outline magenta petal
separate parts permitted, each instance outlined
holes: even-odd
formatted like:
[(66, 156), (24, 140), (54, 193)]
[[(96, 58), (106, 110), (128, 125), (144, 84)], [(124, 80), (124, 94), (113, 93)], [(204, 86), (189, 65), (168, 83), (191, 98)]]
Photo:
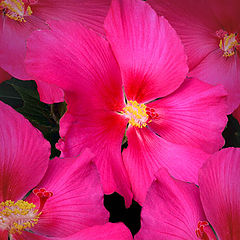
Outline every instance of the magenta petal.
[(239, 56), (235, 55), (229, 58), (223, 57), (223, 53), (221, 49), (214, 51), (210, 54), (195, 68), (190, 72), (190, 75), (210, 84), (214, 85), (218, 84), (222, 84), (226, 89), (229, 95), (227, 99), (228, 107), (228, 114), (232, 113), (238, 106), (240, 101), (240, 60)]
[(220, 151), (220, 152), (213, 154), (210, 158), (199, 172), (199, 180), (200, 194), (203, 206), (208, 220), (211, 224), (218, 235), (219, 239), (226, 240), (224, 239), (239, 240), (240, 238), (240, 203), (239, 205), (240, 195), (239, 181), (240, 173), (240, 149), (228, 148)]
[(157, 239), (158, 240), (174, 240), (179, 239), (183, 240), (187, 239), (196, 240), (198, 239), (195, 232), (197, 227), (198, 221), (204, 221), (206, 220), (200, 199), (199, 190), (194, 184), (186, 183), (172, 178), (165, 169), (161, 169), (157, 174), (157, 180), (153, 182), (148, 192), (145, 203), (144, 203), (141, 215), (141, 227), (140, 232), (136, 235), (134, 239), (139, 240)]
[(232, 115), (235, 117), (233, 118), (236, 118), (240, 124), (240, 104), (237, 109), (236, 108)]
[[(209, 1), (201, 0), (197, 1), (193, 0), (148, 0), (149, 3), (158, 14), (165, 17), (176, 31), (180, 37), (185, 48), (186, 53), (188, 57), (189, 68), (191, 69), (200, 63), (209, 53), (218, 48), (218, 41), (215, 34), (216, 31), (222, 28), (221, 22), (219, 23), (208, 4)], [(219, 8), (221, 5), (219, 2)]]
[(142, 205), (144, 201), (147, 191), (154, 177), (154, 173), (161, 167), (167, 168), (171, 175), (181, 180), (197, 183), (198, 170), (209, 155), (197, 149), (171, 143), (158, 136), (146, 128), (138, 129), (131, 127), (127, 130), (128, 146), (123, 152), (123, 159), (128, 172), (135, 200)]
[(122, 73), (125, 90), (128, 99), (140, 102), (145, 102), (154, 99), (158, 97), (162, 97), (174, 91), (183, 81), (187, 73), (188, 69), (186, 62), (186, 57), (184, 53), (183, 47), (177, 34), (163, 17), (158, 17), (148, 4), (139, 0), (113, 0), (108, 16), (105, 21), (105, 27), (107, 36), (120, 67)]
[[(78, 158), (62, 159), (57, 158), (50, 161), (49, 167), (44, 177), (37, 187), (38, 188), (44, 188), (48, 191), (52, 192), (53, 196), (48, 199), (43, 209), (38, 223), (31, 229), (33, 232), (47, 236), (60, 237), (64, 237), (75, 233), (84, 228), (100, 224), (105, 224), (108, 220), (108, 213), (103, 204), (103, 193), (101, 185), (100, 178), (95, 165), (92, 161), (93, 157), (89, 150), (85, 150)], [(39, 206), (39, 202), (38, 197), (32, 194), (26, 200)]]
[(117, 110), (119, 106), (123, 106), (122, 82), (119, 68), (107, 41), (92, 31), (85, 28), (80, 23), (60, 22), (51, 21), (50, 24), (52, 31), (36, 31), (28, 41), (28, 46), (29, 50), (26, 59), (26, 65), (29, 72), (35, 79), (47, 82), (56, 85), (66, 91), (71, 93), (70, 100), (74, 99), (80, 102), (74, 104), (84, 111), (92, 107), (99, 109), (106, 109)]
[(0, 102), (0, 147), (0, 173), (1, 171), (0, 179), (0, 201), (11, 200), (17, 200), (21, 198), (30, 190), (40, 182), (47, 168), (49, 160), (50, 150), (50, 144), (45, 140), (40, 132), (35, 128), (21, 115), (4, 103)]
[(132, 199), (132, 195), (129, 181), (126, 170), (121, 157), (121, 145), (127, 123), (127, 120), (115, 112), (105, 111), (93, 111), (89, 113), (84, 113), (79, 107), (79, 115), (73, 115), (69, 113), (65, 114), (60, 123), (60, 134), (63, 140), (61, 140), (61, 150), (64, 156), (76, 156), (83, 149), (87, 147), (96, 155), (95, 162), (100, 173), (105, 195), (106, 194), (110, 194), (115, 191), (124, 196), (128, 207), (130, 206)]
[(4, 82), (5, 81), (10, 79), (11, 77), (11, 75), (6, 72), (6, 71), (1, 68), (0, 69), (0, 83)]
[(179, 89), (170, 95), (162, 99), (153, 102), (146, 105), (149, 107), (154, 108), (159, 115), (159, 119), (153, 120), (149, 125), (150, 128), (164, 139), (173, 143), (199, 148), (206, 152), (212, 153), (218, 151), (224, 144), (224, 140), (222, 133), (227, 123), (226, 108), (226, 93), (222, 86), (212, 86), (196, 79), (186, 79)]
[(51, 104), (59, 102), (64, 102), (64, 94), (63, 90), (51, 84), (45, 83), (47, 82), (40, 81), (36, 81), (40, 98), (40, 101), (45, 102), (43, 103)]

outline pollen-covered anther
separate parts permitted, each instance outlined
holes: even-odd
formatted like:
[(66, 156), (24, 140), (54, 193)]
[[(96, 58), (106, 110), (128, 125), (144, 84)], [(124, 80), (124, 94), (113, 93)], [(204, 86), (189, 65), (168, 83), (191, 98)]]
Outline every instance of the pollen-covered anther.
[(221, 29), (217, 31), (216, 32), (217, 37), (220, 39), (219, 46), (219, 48), (224, 52), (223, 55), (224, 57), (228, 57), (233, 56), (236, 52), (240, 50), (240, 38), (238, 33), (229, 33)]
[(33, 191), (34, 194), (38, 197), (39, 197), (40, 201), (40, 205), (38, 211), (39, 214), (42, 210), (46, 202), (49, 198), (53, 196), (53, 193), (49, 191), (45, 191), (47, 190), (44, 188), (39, 188), (41, 189), (35, 188)]
[(29, 16), (32, 14), (32, 10), (30, 6), (30, 4), (35, 4), (37, 1), (35, 0), (34, 3), (31, 2), (33, 1), (27, 0), (2, 0), (4, 1), (0, 1), (0, 10), (2, 13), (4, 15), (10, 18), (19, 22), (26, 22), (25, 18), (23, 17), (28, 16)]
[(0, 203), (0, 229), (9, 231), (9, 233), (13, 234), (17, 232), (17, 233), (21, 233), (23, 230), (28, 229), (32, 227), (38, 222), (39, 216), (38, 212), (35, 205), (32, 203), (28, 203), (27, 201), (19, 200), (16, 202), (9, 200)]
[(200, 239), (207, 240), (209, 239), (207, 234), (205, 233), (204, 228), (207, 226), (209, 226), (209, 223), (206, 221), (199, 221), (197, 226), (196, 233), (197, 237)]

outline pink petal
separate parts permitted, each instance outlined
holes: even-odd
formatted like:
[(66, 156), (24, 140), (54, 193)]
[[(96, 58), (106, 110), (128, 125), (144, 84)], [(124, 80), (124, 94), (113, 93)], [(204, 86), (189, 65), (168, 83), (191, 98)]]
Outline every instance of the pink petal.
[(47, 168), (49, 160), (50, 150), (50, 144), (45, 140), (40, 132), (36, 129), (21, 115), (4, 103), (0, 102), (0, 123), (1, 121), (0, 130), (0, 172), (1, 172), (0, 179), (0, 201), (11, 200), (15, 201), (21, 198), (30, 190), (40, 182)]
[(98, 225), (88, 228), (84, 229), (73, 235), (67, 237), (61, 238), (50, 238), (36, 235), (29, 232), (23, 232), (20, 236), (19, 234), (15, 234), (15, 236), (14, 240), (33, 240), (31, 239), (38, 240), (131, 240), (133, 239), (131, 234), (127, 227), (124, 224), (120, 223), (107, 223), (103, 225)]
[(47, 20), (53, 19), (57, 20), (74, 21), (79, 22), (96, 31), (104, 35), (103, 24), (104, 20), (107, 14), (108, 10), (110, 6), (110, 0), (68, 0), (67, 2), (64, 0), (41, 0), (37, 4), (32, 6), (33, 11), (35, 16), (41, 19)]
[(160, 16), (164, 16), (169, 22), (176, 31), (180, 37), (184, 45), (186, 53), (188, 57), (189, 68), (191, 69), (200, 63), (209, 53), (218, 48), (218, 41), (215, 32), (223, 27), (218, 21), (208, 4), (209, 1), (199, 0), (200, 1), (188, 0), (148, 0), (149, 4), (153, 7)]
[(210, 158), (199, 172), (199, 180), (200, 194), (204, 210), (205, 210), (206, 216), (216, 232), (219, 238), (223, 240), (227, 239), (236, 240), (240, 239), (240, 206), (239, 202), (240, 196), (239, 180), (240, 172), (240, 152), (238, 148), (228, 148), (220, 151), (220, 152), (213, 154)]
[(11, 75), (10, 75), (5, 71), (1, 68), (0, 69), (0, 83), (4, 82), (5, 81), (10, 79), (11, 77)]
[(0, 229), (0, 239), (3, 240), (7, 240), (8, 238), (8, 232), (9, 231), (5, 230), (4, 231)]
[(235, 117), (233, 118), (236, 118), (240, 124), (240, 104), (237, 109), (236, 108), (232, 115)]
[(74, 98), (78, 103), (74, 104), (84, 111), (89, 111), (91, 105), (96, 109), (101, 109), (122, 110), (123, 104), (123, 98), (121, 76), (117, 63), (106, 40), (102, 38), (95, 33), (86, 29), (80, 23), (60, 22), (52, 22), (51, 20), (50, 24), (52, 31), (36, 31), (28, 41), (28, 46), (29, 50), (26, 61), (27, 69), (34, 79), (44, 81), (59, 86), (65, 91), (66, 97), (70, 91), (70, 99)]
[[(98, 173), (96, 167), (91, 161), (94, 156), (89, 150), (85, 150), (78, 158), (63, 159), (56, 158), (50, 161), (49, 167), (44, 177), (37, 187), (38, 188), (44, 188), (48, 191), (52, 192), (53, 196), (48, 199), (43, 209), (37, 225), (31, 229), (33, 232), (47, 236), (60, 237), (64, 237), (75, 233), (84, 228), (96, 225), (97, 224), (105, 224), (108, 220), (108, 213), (103, 204), (103, 194)], [(38, 197), (32, 194), (26, 200), (39, 206), (39, 201)]]
[(206, 220), (200, 199), (199, 190), (194, 184), (187, 183), (173, 179), (165, 169), (161, 169), (157, 175), (157, 180), (153, 182), (148, 192), (145, 203), (144, 203), (141, 215), (141, 227), (140, 232), (136, 235), (134, 239), (139, 240), (155, 239), (160, 240), (172, 240), (181, 239), (183, 240), (188, 239), (195, 240), (199, 239), (196, 235), (195, 231), (197, 227), (198, 221), (204, 221)]
[(177, 89), (184, 79), (188, 70), (186, 62), (186, 57), (184, 53), (183, 47), (176, 33), (164, 18), (158, 17), (148, 4), (139, 0), (114, 0), (108, 15), (105, 21), (105, 28), (107, 33), (107, 37), (110, 43), (117, 60), (120, 66), (123, 78), (125, 90), (128, 99), (140, 102), (144, 102), (167, 95)]
[(197, 183), (197, 177), (199, 168), (200, 168), (209, 155), (197, 149), (171, 143), (158, 136), (146, 128), (138, 129), (131, 127), (127, 130), (128, 146), (123, 152), (123, 158), (130, 180), (135, 201), (142, 205), (144, 201), (147, 191), (154, 177), (154, 173), (161, 167), (167, 168), (171, 175), (181, 180), (193, 182)]
[(150, 128), (164, 139), (173, 143), (199, 148), (206, 152), (212, 153), (218, 151), (224, 144), (224, 139), (222, 136), (222, 132), (227, 124), (226, 107), (226, 93), (222, 86), (212, 86), (196, 79), (186, 79), (179, 89), (170, 95), (164, 98), (146, 105), (149, 107), (154, 108), (159, 115), (159, 119), (153, 120), (149, 125)]
[(40, 81), (36, 81), (40, 98), (40, 101), (45, 102), (43, 103), (51, 104), (59, 102), (64, 102), (64, 94), (63, 90), (51, 84), (45, 83), (47, 82)]
[(213, 85), (219, 84), (223, 84), (227, 91), (229, 95), (228, 100), (228, 112), (229, 114), (236, 109), (239, 104), (240, 100), (240, 60), (239, 56), (235, 55), (228, 58), (223, 57), (223, 51), (219, 49), (213, 52), (206, 57), (199, 65), (190, 72), (190, 76), (194, 76), (203, 81)]
[(60, 145), (63, 156), (75, 156), (81, 152), (84, 148), (88, 147), (95, 153), (96, 157), (95, 159), (97, 167), (100, 173), (105, 195), (106, 194), (110, 194), (116, 191), (125, 197), (126, 204), (129, 208), (132, 200), (132, 194), (130, 189), (130, 185), (126, 170), (121, 157), (121, 145), (127, 123), (127, 120), (116, 113), (108, 111), (98, 111), (87, 114), (81, 113), (81, 109), (79, 107), (79, 115), (65, 114), (60, 123), (60, 134), (63, 140), (62, 140)]

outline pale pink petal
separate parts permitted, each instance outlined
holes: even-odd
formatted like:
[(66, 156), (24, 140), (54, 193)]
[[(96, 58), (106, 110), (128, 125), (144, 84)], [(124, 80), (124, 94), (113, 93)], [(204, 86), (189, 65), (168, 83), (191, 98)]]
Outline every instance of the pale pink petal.
[(121, 157), (121, 145), (127, 123), (127, 120), (116, 113), (108, 111), (99, 111), (91, 113), (81, 113), (81, 109), (79, 107), (79, 115), (72, 115), (68, 113), (64, 115), (60, 122), (60, 134), (62, 138), (60, 146), (63, 156), (75, 156), (80, 153), (82, 149), (86, 147), (90, 148), (96, 155), (95, 162), (100, 173), (105, 195), (106, 194), (110, 194), (116, 191), (125, 197), (126, 205), (129, 207), (131, 203), (132, 195), (129, 181), (126, 170)]
[(154, 175), (160, 167), (164, 167), (175, 177), (181, 180), (197, 183), (197, 177), (199, 168), (200, 168), (209, 155), (195, 148), (183, 146), (171, 143), (158, 136), (146, 128), (138, 129), (130, 126), (127, 131), (128, 145), (127, 149), (124, 149), (123, 154), (123, 158), (126, 168), (127, 169), (132, 187), (134, 198), (139, 204), (143, 204), (147, 191), (154, 177)]
[[(38, 188), (44, 188), (48, 191), (52, 192), (53, 196), (48, 199), (42, 211), (42, 213), (37, 224), (31, 230), (38, 234), (42, 234), (46, 236), (63, 237), (73, 234), (84, 228), (96, 225), (97, 224), (105, 224), (108, 220), (108, 213), (103, 204), (103, 192), (100, 180), (100, 178), (95, 165), (92, 161), (94, 156), (88, 149), (79, 155), (79, 157), (75, 158), (64, 159), (56, 158), (50, 161), (49, 167), (44, 177), (37, 187)], [(39, 198), (32, 193), (26, 200), (39, 206)]]
[(121, 76), (117, 63), (106, 40), (99, 36), (94, 32), (84, 28), (81, 24), (77, 23), (61, 22), (50, 22), (51, 31), (36, 31), (28, 41), (28, 46), (29, 50), (27, 56), (26, 63), (28, 71), (35, 79), (54, 84), (62, 88), (67, 96), (68, 92), (71, 94), (70, 99), (75, 98), (78, 102), (78, 107), (84, 111), (92, 111), (92, 108), (101, 109), (122, 110), (123, 104), (123, 98)]
[(186, 57), (184, 53), (183, 47), (177, 34), (163, 17), (158, 17), (156, 14), (146, 2), (138, 0), (114, 0), (108, 15), (105, 21), (106, 34), (118, 62), (121, 70), (126, 94), (128, 99), (133, 99), (139, 102), (144, 102), (167, 95), (177, 89), (184, 79), (188, 70), (186, 62)]
[(1, 102), (0, 103), (0, 147), (0, 173), (1, 171), (0, 180), (0, 201), (11, 200), (17, 200), (21, 198), (36, 185), (37, 185), (42, 178), (47, 168), (49, 160), (50, 150), (50, 144), (45, 140), (40, 132), (35, 128), (21, 115), (14, 110), (9, 106)]
[(169, 22), (176, 31), (180, 37), (184, 45), (186, 53), (188, 57), (189, 68), (191, 69), (200, 63), (209, 53), (218, 48), (218, 40), (216, 36), (215, 32), (223, 27), (218, 21), (215, 16), (212, 10), (208, 5), (209, 1), (201, 0), (196, 1), (194, 0), (148, 0), (149, 4), (153, 7), (160, 16), (164, 16)]
[(235, 55), (228, 58), (223, 57), (223, 51), (219, 49), (210, 54), (195, 68), (190, 72), (190, 76), (196, 77), (197, 78), (210, 84), (216, 85), (217, 84), (223, 84), (227, 91), (229, 95), (228, 100), (228, 114), (232, 113), (237, 107), (240, 101), (240, 60), (239, 56)]
[(210, 158), (199, 172), (199, 182), (200, 194), (203, 206), (206, 216), (208, 220), (211, 224), (218, 235), (219, 239), (223, 240), (227, 239), (236, 240), (240, 239), (240, 201), (239, 203), (240, 197), (239, 179), (240, 175), (240, 150), (237, 148), (229, 148), (221, 150), (220, 152), (214, 154)]
[(232, 115), (235, 117), (233, 118), (236, 118), (240, 124), (240, 104), (237, 109), (236, 108)]
[(154, 108), (159, 115), (159, 119), (153, 120), (149, 125), (150, 128), (164, 139), (173, 143), (199, 148), (206, 152), (212, 153), (218, 151), (224, 144), (224, 140), (222, 133), (227, 123), (226, 100), (226, 92), (222, 86), (216, 86), (214, 87), (208, 84), (195, 79), (189, 78), (191, 79), (186, 79), (179, 89), (172, 94), (162, 99), (147, 104), (148, 107)]
[(169, 174), (165, 169), (161, 169), (157, 174), (157, 179), (152, 184), (148, 192), (141, 214), (141, 227), (140, 232), (136, 235), (134, 239), (139, 240), (146, 240), (150, 239), (163, 240), (177, 240), (175, 239), (184, 240), (195, 240), (199, 239), (196, 234), (197, 225), (199, 221), (207, 221), (201, 204), (199, 190), (196, 185), (176, 180), (172, 177)]
[(1, 68), (0, 69), (0, 83), (4, 82), (5, 81), (10, 79), (11, 77), (11, 75), (6, 72), (6, 71)]
[(40, 28), (47, 28), (47, 26), (41, 21), (30, 18), (25, 22), (20, 23), (6, 17), (1, 17), (0, 20), (0, 66), (6, 71), (13, 76), (19, 79), (26, 80), (31, 80), (31, 78), (26, 72), (24, 64), (24, 60), (26, 52), (26, 40), (33, 31)]
[(51, 84), (41, 81), (36, 81), (40, 98), (40, 101), (45, 102), (43, 103), (51, 104), (59, 102), (64, 102), (64, 93), (62, 89), (55, 86)]
[(66, 3), (66, 0), (41, 0), (36, 4), (31, 6), (35, 16), (41, 19), (47, 20), (53, 19), (57, 20), (74, 21), (79, 22), (88, 27), (93, 29), (99, 33), (104, 34), (103, 25), (104, 20), (107, 14), (108, 10), (110, 6), (110, 0), (68, 0)]
[(66, 237), (61, 238), (63, 237), (58, 238), (54, 237), (45, 237), (30, 233), (25, 231), (21, 235), (17, 234), (15, 234), (15, 236), (14, 240), (33, 240), (31, 239), (38, 240), (132, 240), (133, 238), (130, 232), (126, 226), (122, 223), (107, 223), (103, 225), (98, 225), (88, 228), (86, 228), (73, 235)]

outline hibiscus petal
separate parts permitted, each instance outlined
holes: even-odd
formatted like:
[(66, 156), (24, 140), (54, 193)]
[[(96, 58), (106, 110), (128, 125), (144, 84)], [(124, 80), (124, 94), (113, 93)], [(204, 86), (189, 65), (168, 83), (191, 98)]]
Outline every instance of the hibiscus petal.
[(161, 169), (157, 174), (157, 180), (153, 182), (148, 192), (141, 214), (141, 219), (142, 219), (140, 232), (136, 235), (134, 239), (139, 240), (155, 239), (160, 240), (193, 239), (198, 239), (195, 232), (199, 220), (204, 221), (206, 220), (200, 199), (199, 189), (193, 184), (188, 183), (177, 180), (171, 177), (165, 169)]
[(148, 107), (154, 108), (159, 115), (159, 118), (148, 124), (150, 128), (164, 139), (173, 143), (199, 148), (207, 152), (212, 153), (218, 151), (224, 144), (224, 139), (222, 136), (222, 132), (227, 124), (226, 107), (226, 93), (222, 86), (218, 86), (214, 87), (196, 79), (186, 79), (179, 89), (172, 94), (164, 98), (151, 103), (147, 104)]
[(59, 88), (54, 85), (41, 81), (36, 81), (40, 98), (40, 101), (45, 102), (43, 103), (51, 104), (59, 102), (64, 102), (64, 94), (63, 90)]
[(5, 81), (10, 79), (11, 77), (11, 75), (6, 72), (6, 71), (1, 68), (0, 69), (0, 83), (4, 82)]
[(81, 23), (94, 30), (104, 35), (103, 23), (108, 11), (110, 4), (110, 0), (79, 0), (68, 0), (68, 3), (64, 0), (54, 0), (56, 1), (48, 0), (40, 0), (37, 4), (32, 6), (33, 11), (35, 16), (36, 16), (47, 21), (51, 19), (58, 20), (72, 21), (76, 21)]
[(130, 206), (132, 197), (129, 180), (121, 156), (121, 145), (127, 123), (127, 120), (116, 113), (108, 111), (100, 111), (89, 113), (83, 113), (79, 107), (78, 111), (79, 115), (73, 115), (69, 113), (65, 114), (60, 123), (60, 134), (62, 138), (60, 146), (63, 156), (75, 156), (81, 152), (84, 148), (89, 147), (96, 156), (95, 162), (100, 173), (105, 195), (106, 194), (110, 194), (116, 191), (124, 196), (128, 207)]
[(30, 190), (40, 182), (47, 168), (50, 154), (50, 144), (45, 140), (40, 132), (35, 128), (21, 115), (14, 110), (9, 106), (1, 102), (0, 103), (0, 123), (1, 121), (0, 130), (0, 170), (1, 174), (0, 179), (0, 201), (10, 200), (14, 201), (20, 199)]
[(131, 127), (127, 130), (128, 146), (123, 152), (123, 158), (130, 180), (135, 201), (142, 205), (144, 201), (147, 191), (154, 177), (154, 175), (160, 167), (164, 167), (175, 177), (181, 180), (193, 182), (197, 183), (197, 177), (199, 168), (200, 168), (209, 155), (197, 149), (171, 143), (158, 136), (146, 128), (138, 129)]
[(210, 52), (218, 48), (218, 42), (215, 32), (223, 27), (220, 23), (219, 23), (208, 4), (209, 1), (201, 0), (197, 1), (191, 0), (148, 0), (149, 4), (155, 9), (158, 14), (165, 17), (176, 31), (180, 37), (184, 45), (186, 53), (188, 57), (189, 68), (191, 69), (195, 66), (199, 64)]
[(186, 62), (186, 57), (184, 53), (183, 47), (177, 34), (163, 17), (158, 17), (147, 3), (139, 0), (113, 0), (108, 16), (105, 21), (105, 27), (107, 34), (107, 38), (110, 42), (112, 48), (121, 69), (126, 94), (129, 100), (135, 100), (139, 102), (144, 102), (167, 95), (177, 89), (184, 79), (188, 70)]
[(240, 124), (240, 104), (237, 109), (236, 108), (232, 115), (235, 117), (233, 118), (236, 118)]
[(66, 94), (71, 93), (70, 99), (74, 98), (80, 105), (77, 107), (87, 111), (92, 108), (117, 110), (118, 108), (122, 109), (123, 103), (122, 83), (119, 68), (108, 44), (106, 40), (99, 36), (95, 33), (85, 28), (80, 23), (60, 22), (51, 21), (50, 24), (52, 31), (37, 31), (30, 38), (28, 42), (29, 51), (27, 55), (26, 63), (28, 71), (36, 80), (40, 80), (54, 84), (62, 88)]
[(203, 206), (206, 216), (208, 220), (211, 224), (218, 235), (219, 239), (227, 239), (236, 240), (240, 239), (240, 206), (239, 202), (240, 196), (239, 180), (240, 172), (240, 152), (238, 148), (228, 148), (220, 151), (220, 152), (213, 154), (210, 158), (199, 172), (199, 182), (200, 194)]
[(225, 87), (229, 95), (227, 99), (228, 109), (229, 114), (233, 112), (238, 106), (240, 101), (240, 60), (239, 56), (235, 55), (228, 58), (223, 57), (223, 52), (220, 48), (210, 54), (195, 68), (191, 71), (189, 75), (197, 78), (212, 85), (221, 84)]
[[(64, 237), (73, 234), (82, 229), (93, 225), (106, 223), (108, 220), (108, 213), (103, 204), (103, 193), (98, 173), (94, 163), (91, 161), (94, 156), (89, 150), (85, 150), (79, 157), (70, 159), (62, 159), (56, 158), (50, 161), (49, 167), (44, 177), (37, 187), (38, 188), (44, 188), (48, 191), (52, 192), (53, 196), (48, 199), (43, 209), (37, 225), (33, 228), (30, 229), (35, 233), (55, 237)], [(32, 194), (26, 200), (39, 206), (39, 202), (38, 197)]]

